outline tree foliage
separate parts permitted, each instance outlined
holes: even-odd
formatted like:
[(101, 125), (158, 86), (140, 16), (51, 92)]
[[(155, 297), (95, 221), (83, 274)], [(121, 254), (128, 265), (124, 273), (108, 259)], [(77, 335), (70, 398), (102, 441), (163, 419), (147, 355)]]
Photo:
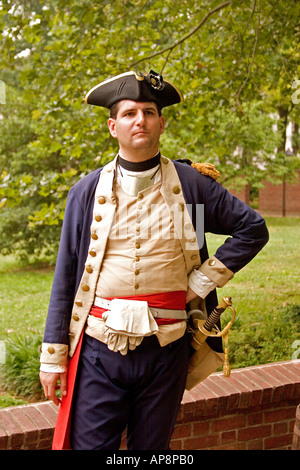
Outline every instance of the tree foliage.
[(89, 89), (106, 78), (132, 69), (160, 71), (180, 88), (185, 98), (184, 103), (165, 110), (167, 125), (162, 140), (162, 153), (171, 158), (189, 158), (195, 161), (207, 161), (216, 164), (226, 185), (250, 182), (258, 188), (266, 175), (291, 173), (298, 161), (295, 157), (286, 158), (284, 151), (285, 130), (288, 121), (299, 122), (299, 107), (292, 102), (293, 83), (299, 74), (299, 2), (268, 0), (195, 1), (153, 0), (121, 1), (71, 0), (1, 0), (0, 5), (0, 46), (1, 52), (0, 79), (6, 84), (6, 104), (0, 104), (0, 206), (2, 238), (0, 248), (4, 254), (17, 250), (22, 254), (51, 255), (56, 252), (67, 192), (71, 185), (84, 175), (111, 160), (117, 151), (116, 142), (108, 136), (106, 110), (84, 105), (83, 98)]

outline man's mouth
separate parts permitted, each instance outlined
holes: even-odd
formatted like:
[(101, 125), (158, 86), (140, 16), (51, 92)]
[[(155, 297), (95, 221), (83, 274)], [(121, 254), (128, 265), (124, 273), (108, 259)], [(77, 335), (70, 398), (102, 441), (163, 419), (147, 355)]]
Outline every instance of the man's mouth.
[(136, 132), (132, 135), (144, 135), (148, 134), (148, 132), (143, 130), (141, 130)]

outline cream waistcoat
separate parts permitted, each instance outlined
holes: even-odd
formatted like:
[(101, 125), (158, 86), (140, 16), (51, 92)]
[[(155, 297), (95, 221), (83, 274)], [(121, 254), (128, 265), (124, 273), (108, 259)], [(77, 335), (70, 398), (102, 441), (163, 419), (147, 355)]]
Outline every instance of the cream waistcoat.
[(139, 192), (137, 197), (127, 195), (117, 183), (115, 187), (115, 192), (117, 199), (117, 206), (116, 215), (107, 241), (106, 248), (96, 289), (96, 295), (100, 297), (111, 297), (124, 296), (183, 290), (187, 291), (187, 274), (184, 256), (178, 236), (167, 206), (160, 191), (161, 182)]

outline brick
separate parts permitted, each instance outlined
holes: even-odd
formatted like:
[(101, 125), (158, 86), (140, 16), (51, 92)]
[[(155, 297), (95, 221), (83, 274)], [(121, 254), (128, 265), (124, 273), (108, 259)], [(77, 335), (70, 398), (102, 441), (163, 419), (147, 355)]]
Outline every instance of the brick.
[(226, 444), (230, 444), (231, 443), (236, 442), (237, 438), (237, 434), (236, 431), (227, 431), (222, 433), (221, 434), (221, 443), (222, 445)]
[(295, 416), (296, 407), (284, 407), (286, 408), (273, 409), (269, 411), (266, 410), (264, 413), (264, 419), (266, 423), (269, 423), (288, 420)]
[[(275, 185), (270, 182), (264, 181), (264, 188), (259, 191), (259, 211), (265, 214), (272, 215), (282, 215), (283, 207), (283, 185), (281, 184)], [(299, 177), (300, 173), (298, 169), (298, 181), (291, 183), (286, 183), (285, 187), (286, 203), (286, 215), (296, 216), (300, 214), (300, 179)]]
[(264, 415), (262, 411), (258, 411), (258, 412), (249, 413), (247, 416), (247, 424), (248, 426), (252, 426), (260, 424), (262, 424), (264, 419)]
[(5, 430), (1, 427), (0, 428), (0, 451), (2, 450), (6, 450), (8, 446), (8, 436)]
[(58, 409), (55, 405), (50, 402), (42, 402), (44, 403), (40, 403), (36, 406), (38, 410), (42, 415), (49, 423), (51, 425), (55, 428), (57, 418), (58, 410)]
[(191, 436), (192, 425), (190, 424), (183, 424), (181, 425), (176, 425), (174, 431), (172, 435), (172, 439), (177, 439)]
[(291, 446), (293, 437), (291, 433), (283, 436), (274, 436), (267, 438), (264, 440), (264, 444), (265, 450), (274, 449), (279, 449), (287, 446)]
[(212, 450), (246, 450), (246, 443), (244, 442), (236, 442), (238, 443), (233, 443), (224, 445), (220, 445), (216, 447), (211, 447)]
[(226, 411), (228, 407), (228, 395), (223, 387), (219, 384), (218, 383), (215, 377), (209, 377), (205, 382), (205, 386), (213, 393), (218, 397), (218, 405), (217, 407), (218, 411)]
[(38, 450), (51, 450), (52, 448), (52, 437), (48, 437), (50, 438), (40, 439), (38, 445)]
[(219, 385), (222, 389), (225, 396), (226, 394), (227, 400), (227, 409), (230, 410), (237, 409), (239, 405), (240, 399), (240, 394), (238, 390), (234, 387), (233, 383), (229, 380), (227, 380), (228, 378), (221, 377), (220, 375), (216, 375), (215, 380), (217, 385)]
[(253, 440), (247, 441), (246, 445), (246, 449), (249, 450), (263, 450), (264, 448), (264, 443), (263, 439), (255, 439)]
[(24, 436), (23, 431), (19, 424), (14, 420), (10, 412), (11, 408), (7, 408), (2, 410), (1, 409), (0, 418), (0, 425), (7, 433), (11, 437), (10, 444), (12, 450), (22, 449), (21, 448), (23, 444)]
[(181, 406), (180, 415), (180, 421), (183, 422), (189, 422), (195, 419), (195, 403), (185, 403), (185, 404)]
[(247, 440), (247, 441), (258, 438), (262, 437), (266, 437), (271, 435), (271, 431), (272, 431), (271, 425), (263, 425), (261, 426), (249, 427), (247, 428), (238, 430), (238, 441), (240, 441)]
[(215, 434), (215, 435), (204, 436), (191, 438), (187, 438), (183, 440), (183, 450), (200, 450), (220, 445), (219, 444), (219, 434)]
[(210, 425), (210, 420), (206, 420), (204, 421), (194, 422), (193, 425), (192, 432), (192, 436), (198, 436), (203, 434), (207, 434), (209, 433)]
[(170, 448), (172, 451), (181, 450), (182, 450), (182, 441), (178, 439), (179, 440), (172, 440), (170, 444)]
[(242, 384), (239, 378), (235, 376), (230, 377), (230, 382), (232, 386), (237, 388), (239, 390), (240, 394), (239, 403), (239, 407), (240, 409), (247, 408), (251, 406), (252, 400), (253, 395), (251, 390), (246, 386)]
[(51, 437), (53, 433), (53, 427), (42, 415), (39, 411), (38, 407), (30, 405), (28, 406), (24, 406), (24, 412), (31, 420), (39, 431), (39, 439), (43, 439), (48, 437), (50, 436)]
[(265, 377), (262, 377), (257, 374), (257, 371), (253, 372), (253, 370), (249, 370), (248, 375), (259, 388), (260, 388), (261, 392), (261, 396), (260, 403), (261, 405), (266, 404), (270, 404), (272, 400), (272, 396), (273, 388), (267, 381), (266, 383)]
[(288, 427), (288, 423), (286, 422), (281, 422), (277, 423), (274, 423), (273, 428), (273, 435), (279, 435), (288, 434), (289, 432)]
[(214, 432), (218, 432), (226, 430), (230, 430), (234, 429), (243, 428), (246, 426), (246, 415), (233, 415), (231, 416), (225, 416), (220, 419), (216, 420), (214, 420), (211, 424), (211, 431)]

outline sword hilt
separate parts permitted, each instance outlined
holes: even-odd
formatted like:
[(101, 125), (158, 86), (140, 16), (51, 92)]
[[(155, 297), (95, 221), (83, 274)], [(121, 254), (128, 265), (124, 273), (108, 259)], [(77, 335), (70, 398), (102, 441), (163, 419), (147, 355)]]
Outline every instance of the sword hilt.
[(224, 297), (217, 307), (213, 310), (205, 322), (203, 326), (206, 330), (210, 332), (217, 323), (219, 320), (222, 314), (227, 308), (232, 306), (232, 301), (231, 297)]

